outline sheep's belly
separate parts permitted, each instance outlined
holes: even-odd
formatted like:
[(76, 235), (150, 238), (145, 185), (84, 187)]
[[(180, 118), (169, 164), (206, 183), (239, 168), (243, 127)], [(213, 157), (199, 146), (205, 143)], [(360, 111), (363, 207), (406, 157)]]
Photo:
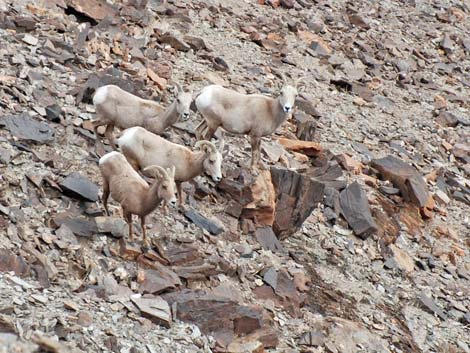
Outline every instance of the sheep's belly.
[(223, 124), (223, 128), (229, 132), (236, 134), (248, 134), (251, 130), (251, 124), (248, 123), (243, 121), (234, 121), (236, 122), (229, 121), (225, 121)]

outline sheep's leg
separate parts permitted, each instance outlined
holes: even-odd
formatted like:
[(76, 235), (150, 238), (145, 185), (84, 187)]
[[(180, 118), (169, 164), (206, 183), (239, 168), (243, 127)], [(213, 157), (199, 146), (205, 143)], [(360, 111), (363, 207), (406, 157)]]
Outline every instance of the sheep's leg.
[(178, 195), (178, 198), (179, 206), (181, 209), (184, 208), (184, 202), (182, 186), (182, 182), (176, 182), (177, 191)]
[(103, 193), (102, 200), (105, 211), (107, 216), (111, 215), (110, 214), (108, 208), (108, 200), (110, 192), (109, 186), (109, 182), (105, 179), (103, 185)]
[(144, 247), (150, 248), (150, 243), (147, 238), (145, 224), (145, 216), (141, 216), (141, 224), (143, 239), (143, 243)]
[(258, 167), (260, 159), (260, 148), (261, 138), (256, 136), (251, 136), (252, 160), (251, 158), (251, 168), (252, 172), (256, 172), (258, 169)]
[(132, 243), (134, 240), (132, 225), (132, 215), (133, 214), (129, 213), (123, 209), (123, 216), (128, 224), (129, 239)]
[(105, 125), (106, 125), (106, 123), (99, 120), (94, 120), (92, 123), (93, 129), (95, 136), (96, 140), (95, 145), (95, 149), (98, 150), (98, 146), (101, 150), (104, 150), (104, 146), (99, 136), (98, 129), (98, 127)]
[(105, 135), (109, 142), (113, 150), (117, 150), (117, 146), (116, 145), (114, 136), (113, 132), (114, 126), (113, 124), (108, 124), (105, 131)]

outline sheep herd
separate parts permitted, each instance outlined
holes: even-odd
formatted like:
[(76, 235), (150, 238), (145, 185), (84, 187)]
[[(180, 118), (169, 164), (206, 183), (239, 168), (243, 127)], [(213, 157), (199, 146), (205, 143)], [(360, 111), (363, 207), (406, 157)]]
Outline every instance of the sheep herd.
[[(121, 205), (123, 216), (129, 227), (129, 238), (133, 241), (132, 214), (140, 217), (144, 246), (149, 246), (145, 228), (145, 218), (162, 203), (166, 209), (168, 204), (176, 207), (177, 193), (179, 207), (184, 207), (184, 202), (181, 184), (204, 173), (218, 183), (222, 178), (221, 166), (222, 162), (223, 134), (218, 147), (210, 140), (220, 126), (228, 133), (250, 135), (252, 151), (251, 165), (252, 171), (256, 172), (260, 159), (260, 147), (261, 137), (271, 135), (290, 115), (294, 107), (299, 80), (293, 84), (288, 84), (285, 76), (281, 74), (283, 81), (278, 97), (274, 98), (259, 94), (242, 94), (218, 85), (211, 85), (202, 89), (195, 99), (195, 104), (203, 119), (196, 129), (196, 143), (193, 150), (167, 140), (159, 135), (181, 118), (185, 119), (189, 118), (192, 93), (184, 91), (180, 85), (176, 84), (176, 99), (166, 110), (158, 103), (135, 96), (114, 85), (109, 85), (98, 88), (93, 97), (97, 117), (93, 122), (97, 145), (102, 145), (98, 132), (98, 126), (106, 126), (105, 135), (114, 151), (106, 154), (98, 161), (103, 180), (103, 206), (108, 216), (108, 201), (109, 195)], [(113, 132), (115, 126), (124, 130), (116, 143)], [(138, 172), (155, 179), (150, 186)], [(122, 152), (117, 152), (117, 144)]]

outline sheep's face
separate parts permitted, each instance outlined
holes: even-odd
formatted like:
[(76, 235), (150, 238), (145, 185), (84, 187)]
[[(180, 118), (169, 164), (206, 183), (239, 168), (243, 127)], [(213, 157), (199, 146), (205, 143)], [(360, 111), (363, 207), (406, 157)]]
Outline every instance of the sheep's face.
[(166, 201), (166, 203), (173, 207), (176, 206), (176, 200), (177, 202), (176, 193), (176, 187), (174, 179), (174, 176), (171, 175), (171, 171), (169, 170), (168, 169), (167, 175), (163, 176), (161, 180), (158, 192), (159, 196), (162, 200)]
[(221, 181), (222, 177), (221, 167), (222, 161), (222, 155), (218, 150), (214, 151), (208, 148), (209, 149), (205, 150), (207, 157), (204, 161), (203, 165), (205, 174), (211, 177), (213, 181), (217, 182)]
[(192, 94), (189, 92), (185, 92), (183, 90), (179, 91), (176, 97), (176, 109), (179, 116), (186, 120), (188, 117), (189, 119), (190, 111), (190, 107), (192, 100)]
[(284, 112), (289, 114), (292, 110), (294, 106), (296, 97), (298, 93), (297, 89), (293, 86), (289, 85), (284, 85), (281, 90), (281, 93), (279, 99), (281, 105)]

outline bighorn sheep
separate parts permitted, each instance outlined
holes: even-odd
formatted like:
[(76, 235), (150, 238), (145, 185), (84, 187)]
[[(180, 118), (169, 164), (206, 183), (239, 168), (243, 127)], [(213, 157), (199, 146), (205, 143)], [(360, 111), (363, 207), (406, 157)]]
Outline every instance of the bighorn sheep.
[(124, 218), (128, 224), (130, 241), (133, 241), (132, 220), (132, 215), (134, 214), (140, 217), (142, 229), (144, 244), (148, 246), (145, 227), (145, 217), (153, 211), (159, 205), (162, 200), (172, 205), (176, 205), (175, 187), (174, 178), (174, 169), (166, 171), (161, 166), (150, 166), (146, 168), (146, 172), (152, 172), (155, 179), (154, 183), (150, 186), (132, 167), (126, 159), (123, 154), (113, 151), (100, 158), (99, 162), (99, 166), (103, 179), (103, 205), (107, 215), (109, 216), (108, 204), (108, 200), (110, 193), (114, 200), (121, 204)]
[(93, 103), (96, 109), (97, 117), (93, 122), (93, 126), (97, 141), (101, 142), (98, 138), (97, 127), (106, 125), (105, 135), (114, 150), (116, 150), (116, 146), (113, 131), (114, 127), (125, 129), (136, 126), (142, 126), (152, 132), (158, 134), (162, 134), (164, 130), (174, 124), (181, 117), (188, 118), (190, 113), (190, 105), (192, 101), (192, 94), (183, 90), (179, 84), (175, 84), (177, 92), (175, 101), (165, 110), (159, 103), (150, 100), (146, 100), (131, 94), (114, 85), (103, 86), (97, 89), (93, 97)]
[[(145, 168), (153, 165), (157, 165), (166, 168), (175, 167), (175, 173), (174, 177), (176, 184), (178, 193), (179, 205), (183, 207), (183, 201), (181, 184), (203, 173), (211, 177), (214, 181), (218, 182), (222, 179), (221, 166), (222, 160), (222, 156), (214, 144), (208, 141), (198, 141), (195, 145), (196, 151), (192, 151), (187, 147), (171, 142), (140, 127), (134, 127), (124, 131), (118, 141), (119, 147), (130, 163), (136, 170), (143, 169), (145, 174)], [(224, 148), (221, 144), (220, 148)]]
[(264, 95), (256, 94), (245, 95), (218, 85), (212, 85), (205, 87), (197, 97), (195, 103), (198, 110), (203, 115), (203, 121), (196, 127), (196, 136), (198, 140), (201, 139), (210, 140), (219, 126), (228, 132), (236, 134), (245, 134), (251, 136), (252, 157), (251, 164), (251, 168), (255, 170), (260, 160), (260, 147), (261, 137), (272, 134), (289, 116), (293, 109), (296, 97), (298, 93), (297, 86), (301, 79), (298, 80), (293, 86), (286, 83), (285, 76), (281, 75), (283, 79), (284, 83), (279, 95), (276, 99)]

